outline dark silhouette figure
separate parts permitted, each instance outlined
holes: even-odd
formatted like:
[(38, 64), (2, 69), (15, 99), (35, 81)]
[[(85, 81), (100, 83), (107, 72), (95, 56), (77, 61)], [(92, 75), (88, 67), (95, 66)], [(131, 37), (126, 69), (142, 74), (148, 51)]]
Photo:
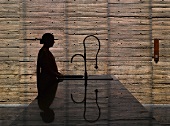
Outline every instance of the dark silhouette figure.
[(62, 74), (58, 72), (58, 69), (56, 64), (55, 59), (53, 55), (49, 50), (50, 47), (53, 47), (54, 43), (54, 37), (53, 35), (49, 33), (45, 33), (40, 41), (40, 44), (44, 44), (42, 48), (39, 50), (37, 62), (37, 82), (38, 96), (37, 96), (39, 108), (43, 111), (40, 114), (44, 122), (49, 123), (53, 121), (55, 115), (52, 109), (49, 108), (53, 101), (54, 100), (58, 85), (59, 82), (63, 80), (59, 80), (64, 76)]

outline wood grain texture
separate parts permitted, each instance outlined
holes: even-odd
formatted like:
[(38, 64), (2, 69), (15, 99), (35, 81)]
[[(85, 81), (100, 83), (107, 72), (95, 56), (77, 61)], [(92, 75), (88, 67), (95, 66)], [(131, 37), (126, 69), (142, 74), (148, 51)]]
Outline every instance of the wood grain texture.
[[(110, 18), (110, 32), (109, 30), (110, 37), (110, 41), (111, 39), (110, 45), (112, 48), (110, 54), (111, 58), (109, 59), (114, 58), (110, 64), (111, 73), (115, 75), (134, 96), (141, 102), (152, 103), (151, 95), (152, 73), (152, 69), (151, 56), (152, 58), (151, 49), (151, 40), (150, 32), (151, 28), (150, 27), (151, 23), (149, 19), (150, 14), (149, 11), (149, 6), (150, 6), (148, 1), (127, 1), (129, 2), (123, 1), (110, 1), (109, 6), (110, 14), (109, 12)], [(115, 60), (116, 62), (113, 61)]]
[(170, 30), (170, 24), (169, 20), (170, 20), (169, 14), (168, 14), (170, 10), (169, 11), (170, 5), (170, 1), (158, 1), (154, 0), (153, 2), (152, 13), (153, 11), (152, 28), (152, 35), (155, 40), (155, 38), (159, 39), (159, 43), (160, 49), (159, 47), (160, 53), (160, 62), (156, 63), (158, 64), (153, 63), (153, 88), (154, 86), (153, 90), (155, 103), (159, 103), (159, 101), (166, 102), (164, 103), (169, 103), (170, 99), (169, 91), (168, 90), (170, 89), (169, 86), (170, 81), (169, 76), (170, 75), (169, 68), (170, 65), (169, 60), (169, 44), (170, 38), (169, 34)]
[[(89, 74), (114, 74), (134, 96), (142, 103), (170, 103), (168, 90), (170, 81), (170, 74), (169, 70), (170, 64), (170, 48), (170, 34), (170, 14), (170, 1), (166, 0), (153, 0), (151, 1), (145, 0), (90, 0), (35, 0), (37, 1), (30, 0), (1, 0), (0, 5), (0, 85), (2, 93), (2, 97), (0, 99), (0, 103), (30, 103), (32, 99), (36, 97), (36, 63), (38, 51), (43, 46), (39, 44), (39, 40), (45, 32), (49, 32), (54, 34), (55, 38), (55, 44), (51, 51), (54, 55), (60, 72), (67, 74), (84, 74), (84, 65), (82, 57), (76, 57), (73, 63), (70, 63), (71, 58), (75, 53), (83, 54), (83, 39), (88, 35), (94, 34), (100, 39), (101, 45), (101, 49), (98, 56), (98, 70), (94, 69), (95, 61), (95, 55), (97, 51), (98, 44), (94, 38), (89, 38), (86, 43), (88, 60), (87, 65)], [(155, 38), (159, 39), (160, 53), (159, 62), (156, 64), (152, 58), (153, 56), (153, 43)]]
[(19, 50), (18, 52), (19, 46), (19, 21), (19, 2), (18, 0), (14, 0), (8, 1), (2, 0), (0, 3), (0, 65), (0, 91), (0, 103), (15, 103), (19, 102), (19, 57)]

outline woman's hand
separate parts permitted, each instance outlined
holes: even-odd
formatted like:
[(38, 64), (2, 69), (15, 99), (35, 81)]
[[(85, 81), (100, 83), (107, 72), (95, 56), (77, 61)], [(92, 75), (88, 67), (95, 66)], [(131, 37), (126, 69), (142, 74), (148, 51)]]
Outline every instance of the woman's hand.
[(57, 79), (58, 77), (59, 82), (62, 82), (64, 77), (64, 75), (58, 72), (57, 75)]

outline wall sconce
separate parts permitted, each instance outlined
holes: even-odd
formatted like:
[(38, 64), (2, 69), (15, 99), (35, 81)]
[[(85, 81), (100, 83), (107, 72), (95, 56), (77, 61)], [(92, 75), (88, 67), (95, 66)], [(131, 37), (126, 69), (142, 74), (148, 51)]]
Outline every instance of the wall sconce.
[(159, 59), (159, 39), (154, 39), (154, 59), (155, 63), (158, 63)]

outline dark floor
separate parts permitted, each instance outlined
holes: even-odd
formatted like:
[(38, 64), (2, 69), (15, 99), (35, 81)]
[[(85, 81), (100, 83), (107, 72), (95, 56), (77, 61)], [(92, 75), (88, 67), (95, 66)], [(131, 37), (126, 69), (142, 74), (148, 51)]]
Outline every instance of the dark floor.
[(170, 104), (160, 105), (145, 105), (147, 104), (143, 105), (150, 113), (158, 122), (164, 126), (170, 126)]
[[(150, 113), (153, 113), (153, 117), (161, 124), (163, 125), (161, 126), (170, 126), (170, 104), (169, 106), (163, 105), (144, 105), (147, 110), (149, 110)], [(17, 117), (24, 109), (24, 107), (0, 107), (0, 126), (9, 126)]]
[(9, 126), (19, 115), (24, 109), (24, 107), (0, 107), (0, 126)]

